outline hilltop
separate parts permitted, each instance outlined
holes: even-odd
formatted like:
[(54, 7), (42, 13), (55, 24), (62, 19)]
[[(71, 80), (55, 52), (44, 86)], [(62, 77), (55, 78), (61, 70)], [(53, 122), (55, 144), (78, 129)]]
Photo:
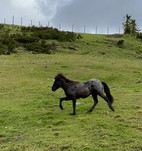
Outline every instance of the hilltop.
[(49, 54), (58, 53), (72, 53), (86, 55), (84, 54), (99, 55), (104, 55), (109, 57), (113, 56), (118, 57), (130, 57), (141, 58), (142, 56), (142, 40), (139, 38), (135, 36), (119, 34), (109, 35), (102, 35), (75, 33), (71, 32), (59, 31), (58, 29), (49, 27), (26, 27), (7, 25), (2, 25), (1, 23), (0, 28), (0, 54), (21, 53), (19, 52), (41, 53)]

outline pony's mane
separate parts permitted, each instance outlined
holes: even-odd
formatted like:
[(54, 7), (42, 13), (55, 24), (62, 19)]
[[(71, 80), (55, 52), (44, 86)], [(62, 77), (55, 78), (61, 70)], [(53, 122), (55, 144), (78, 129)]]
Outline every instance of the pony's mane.
[(59, 76), (59, 77), (64, 79), (69, 83), (78, 83), (78, 82), (70, 79), (65, 76), (63, 75), (65, 74), (60, 73), (56, 75)]

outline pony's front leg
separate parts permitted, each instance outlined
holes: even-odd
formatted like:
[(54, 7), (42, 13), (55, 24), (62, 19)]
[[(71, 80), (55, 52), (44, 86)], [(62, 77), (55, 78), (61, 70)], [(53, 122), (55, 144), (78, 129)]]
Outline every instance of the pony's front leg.
[(65, 100), (69, 100), (69, 98), (67, 97), (63, 97), (65, 98), (61, 98), (60, 101), (59, 106), (62, 111), (63, 109), (62, 102)]

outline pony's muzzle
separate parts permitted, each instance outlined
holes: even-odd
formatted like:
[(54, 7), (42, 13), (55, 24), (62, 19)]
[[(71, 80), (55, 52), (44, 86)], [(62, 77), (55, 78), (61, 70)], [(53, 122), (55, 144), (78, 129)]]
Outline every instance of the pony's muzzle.
[(52, 89), (52, 91), (55, 91), (56, 90), (53, 86)]

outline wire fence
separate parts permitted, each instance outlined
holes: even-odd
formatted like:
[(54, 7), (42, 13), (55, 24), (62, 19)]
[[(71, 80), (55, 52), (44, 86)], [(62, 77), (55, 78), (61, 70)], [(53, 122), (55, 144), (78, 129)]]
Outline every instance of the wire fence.
[[(59, 24), (57, 25), (53, 24), (49, 21), (48, 20), (47, 24), (42, 24), (42, 22), (40, 21), (36, 21), (36, 22), (32, 20), (32, 19), (28, 21), (22, 17), (18, 19), (16, 18), (15, 20), (15, 16), (13, 16), (11, 17), (11, 21), (9, 20), (8, 22), (6, 18), (0, 18), (0, 23), (3, 24), (17, 25), (22, 26), (28, 26), (45, 27), (51, 27), (56, 28), (60, 31), (68, 31), (80, 33), (84, 33), (99, 34), (107, 34), (105, 35), (114, 34), (123, 34), (124, 30), (122, 25), (121, 25), (117, 27), (113, 27), (107, 26), (107, 27), (96, 25), (90, 27), (86, 25), (74, 25), (76, 24), (66, 25)], [(142, 28), (139, 28), (141, 32), (141, 30)]]

